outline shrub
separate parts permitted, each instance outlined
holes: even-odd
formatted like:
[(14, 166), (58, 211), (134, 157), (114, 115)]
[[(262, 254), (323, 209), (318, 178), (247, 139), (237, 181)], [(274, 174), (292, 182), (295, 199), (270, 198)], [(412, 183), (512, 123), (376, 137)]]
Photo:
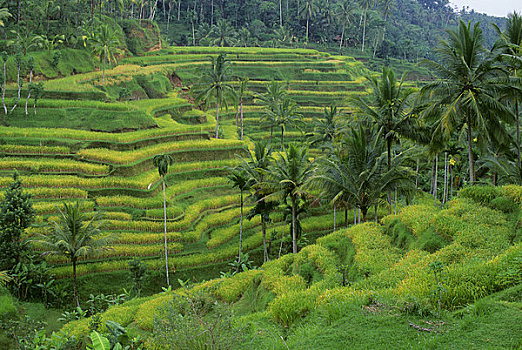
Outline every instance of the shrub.
[(464, 188), (459, 191), (459, 196), (464, 198), (468, 198), (473, 200), (478, 203), (483, 204), (487, 204), (500, 195), (500, 189), (497, 187), (485, 185), (476, 185), (474, 186), (469, 186)]

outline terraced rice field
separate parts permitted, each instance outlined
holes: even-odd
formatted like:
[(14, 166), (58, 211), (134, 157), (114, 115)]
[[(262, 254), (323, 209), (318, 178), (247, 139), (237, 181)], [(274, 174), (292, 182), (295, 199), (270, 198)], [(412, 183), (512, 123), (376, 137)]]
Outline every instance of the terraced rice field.
[[(152, 158), (159, 153), (168, 153), (176, 160), (167, 177), (167, 222), (170, 271), (198, 268), (203, 269), (212, 264), (230, 261), (236, 256), (239, 218), (239, 195), (227, 181), (225, 168), (237, 164), (237, 155), (244, 155), (251, 140), (270, 137), (269, 129), (259, 122), (264, 112), (255, 99), (256, 93), (263, 93), (269, 80), (279, 80), (286, 84), (290, 96), (300, 105), (305, 127), (301, 130), (288, 128), (285, 135), (285, 142), (304, 139), (313, 131), (313, 122), (321, 115), (325, 106), (335, 104), (347, 111), (347, 97), (366, 92), (363, 77), (367, 72), (361, 64), (350, 58), (331, 56), (317, 51), (249, 48), (193, 48), (181, 47), (161, 50), (142, 57), (124, 59), (118, 67), (107, 71), (107, 84), (102, 87), (100, 71), (45, 82), (45, 99), (40, 102), (37, 116), (26, 116), (21, 113), (8, 116), (8, 126), (0, 126), (0, 188), (6, 188), (15, 169), (21, 174), (24, 186), (32, 194), (38, 217), (28, 236), (48, 232), (45, 224), (57, 218), (57, 204), (81, 200), (83, 209), (88, 212), (102, 211), (106, 213), (105, 233), (114, 236), (113, 249), (91, 259), (82, 260), (78, 268), (79, 276), (128, 270), (128, 262), (135, 257), (143, 259), (151, 268), (159, 270), (163, 267), (163, 199), (158, 175), (152, 164)], [(247, 77), (251, 79), (244, 108), (246, 141), (239, 141), (235, 125), (236, 110), (232, 108), (221, 113), (224, 138), (218, 140), (209, 138), (215, 128), (215, 110), (202, 111), (190, 102), (188, 91), (197, 80), (202, 68), (208, 65), (208, 57), (225, 51), (232, 62), (232, 71), (235, 78)], [(305, 233), (317, 236), (327, 232), (333, 225), (329, 208), (315, 208), (302, 220)], [(259, 220), (245, 221), (244, 251), (259, 252), (262, 240)], [(48, 257), (57, 278), (69, 278), (73, 272), (63, 257)], [(275, 247), (285, 226), (280, 216), (275, 218), (269, 233)], [(161, 87), (159, 93), (150, 84)], [(125, 101), (129, 93), (133, 100)], [(29, 121), (20, 118), (34, 118)]]

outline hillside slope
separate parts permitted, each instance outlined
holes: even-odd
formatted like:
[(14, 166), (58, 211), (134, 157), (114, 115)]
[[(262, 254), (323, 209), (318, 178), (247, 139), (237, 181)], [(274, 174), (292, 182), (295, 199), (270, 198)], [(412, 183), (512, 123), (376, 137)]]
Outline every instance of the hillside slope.
[[(522, 301), (521, 297), (522, 247), (520, 228), (520, 215), (522, 187), (507, 186), (502, 188), (486, 187), (466, 188), (444, 208), (436, 208), (427, 200), (405, 208), (397, 215), (386, 216), (380, 223), (367, 223), (336, 231), (317, 240), (317, 244), (305, 247), (296, 255), (289, 254), (265, 264), (258, 269), (240, 273), (230, 278), (215, 279), (191, 287), (136, 300), (111, 308), (101, 315), (103, 321), (112, 320), (149, 337), (148, 348), (167, 348), (176, 344), (193, 344), (211, 341), (204, 333), (216, 324), (215, 316), (224, 317), (216, 331), (214, 341), (224, 345), (229, 336), (236, 342), (230, 348), (260, 348), (283, 349), (321, 348), (338, 349), (341, 345), (356, 348), (407, 348), (411, 347), (448, 348), (519, 348), (522, 344)], [(201, 333), (178, 333), (193, 315), (187, 305), (191, 305), (206, 322), (199, 325)], [(88, 318), (65, 325), (63, 331), (82, 337), (88, 334)], [(223, 312), (219, 305), (225, 305), (231, 313)], [(180, 320), (172, 316), (185, 315)]]

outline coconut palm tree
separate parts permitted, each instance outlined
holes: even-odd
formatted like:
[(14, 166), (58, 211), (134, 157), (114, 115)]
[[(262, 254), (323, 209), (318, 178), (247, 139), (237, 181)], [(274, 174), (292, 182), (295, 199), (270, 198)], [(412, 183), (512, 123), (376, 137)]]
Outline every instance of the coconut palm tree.
[[(500, 36), (500, 40), (495, 45), (495, 49), (499, 49), (501, 57), (505, 62), (509, 71), (513, 77), (517, 78), (522, 67), (522, 17), (516, 12), (513, 13), (508, 15), (505, 31), (503, 33), (495, 24), (494, 26)], [(516, 143), (518, 168), (522, 168), (522, 164), (520, 144), (520, 120), (519, 101), (521, 93), (521, 89), (514, 86), (510, 85), (508, 90), (510, 97), (514, 104), (514, 111), (516, 122)]]
[(336, 14), (340, 23), (341, 23), (342, 29), (339, 48), (341, 49), (343, 45), (344, 41), (345, 30), (348, 25), (352, 25), (354, 21), (354, 17), (353, 13), (355, 9), (355, 3), (351, 0), (346, 0), (339, 3), (338, 8)]
[(211, 29), (210, 36), (214, 38), (213, 44), (222, 47), (227, 46), (231, 46), (234, 40), (236, 33), (233, 26), (227, 21), (221, 18)]
[(329, 147), (334, 144), (335, 137), (340, 133), (340, 127), (338, 121), (335, 119), (340, 115), (341, 111), (335, 106), (330, 106), (324, 108), (323, 118), (318, 120), (314, 120), (314, 135), (312, 139), (312, 145), (318, 145), (323, 148)]
[(12, 16), (8, 9), (6, 8), (1, 8), (0, 11), (0, 26), (3, 27), (5, 26), (5, 22)]
[(268, 143), (262, 140), (263, 141), (255, 141), (252, 152), (248, 152), (249, 156), (248, 158), (241, 158), (241, 167), (249, 174), (251, 181), (251, 187), (254, 191), (252, 197), (254, 198), (255, 204), (254, 208), (249, 212), (247, 217), (249, 220), (258, 215), (260, 216), (262, 229), (263, 240), (264, 262), (268, 261), (268, 255), (266, 241), (266, 225), (270, 220), (270, 215), (277, 205), (277, 202), (267, 200), (266, 198), (270, 193), (270, 189), (265, 182), (266, 174), (270, 165), (272, 149)]
[(263, 120), (270, 125), (270, 141), (272, 141), (273, 133), (273, 129), (276, 124), (274, 119), (276, 110), (285, 96), (287, 95), (287, 91), (280, 82), (273, 80), (266, 86), (266, 92), (263, 94), (258, 94), (256, 97), (257, 101), (260, 105), (264, 107), (265, 113)]
[(219, 112), (222, 105), (226, 108), (228, 107), (228, 101), (231, 97), (235, 97), (234, 87), (228, 82), (230, 81), (229, 72), (230, 66), (225, 54), (219, 54), (217, 58), (211, 57), (211, 67), (203, 72), (199, 83), (199, 87), (196, 88), (196, 102), (204, 102), (207, 107), (211, 101), (211, 97), (215, 94), (216, 100), (216, 126), (215, 139), (219, 138)]
[(109, 62), (115, 61), (115, 55), (121, 53), (121, 50), (117, 48), (120, 43), (117, 37), (115, 32), (111, 29), (109, 25), (102, 25), (96, 33), (92, 36), (93, 52), (100, 57), (100, 61), (103, 62), (103, 67), (102, 84), (105, 85), (105, 75), (106, 63)]
[(90, 257), (105, 249), (110, 240), (109, 236), (103, 236), (100, 229), (104, 222), (100, 220), (101, 213), (96, 213), (93, 218), (88, 221), (86, 216), (81, 210), (79, 201), (72, 205), (63, 202), (63, 210), (58, 207), (59, 215), (58, 221), (52, 221), (53, 234), (45, 235), (34, 241), (42, 245), (45, 250), (44, 256), (51, 254), (64, 256), (71, 261), (73, 270), (73, 287), (74, 299), (79, 308), (79, 300), (77, 282), (77, 264), (79, 259), (86, 257)]
[(409, 112), (409, 103), (413, 90), (403, 88), (404, 75), (400, 81), (396, 80), (393, 70), (384, 66), (379, 80), (373, 76), (367, 77), (371, 85), (372, 92), (369, 98), (369, 102), (362, 97), (356, 97), (352, 102), (358, 113), (370, 119), (372, 123), (376, 126), (385, 140), (387, 149), (387, 158), (388, 170), (391, 169), (392, 148), (394, 143), (399, 141), (399, 136), (415, 138), (418, 138), (417, 128), (415, 124), (415, 120)]
[(309, 35), (309, 23), (312, 17), (314, 17), (318, 9), (318, 6), (315, 0), (304, 0), (302, 6), (300, 10), (301, 17), (304, 17), (306, 20), (306, 40), (308, 43)]
[(302, 119), (302, 115), (298, 111), (298, 106), (293, 100), (286, 96), (285, 95), (277, 105), (274, 111), (270, 111), (268, 112), (270, 119), (273, 123), (281, 128), (281, 150), (285, 149), (284, 148), (284, 135), (285, 127), (289, 125), (294, 125), (299, 126)]
[(165, 177), (168, 172), (168, 167), (174, 163), (172, 156), (165, 154), (156, 155), (153, 159), (153, 164), (158, 170), (159, 175), (162, 179), (163, 193), (164, 219), (164, 240), (165, 260), (166, 274), (167, 286), (170, 286), (169, 279), (168, 259), (167, 240), (167, 223), (166, 200), (165, 190), (166, 186), (166, 181)]
[(360, 5), (363, 10), (362, 14), (361, 15), (361, 19), (363, 23), (362, 45), (362, 50), (364, 53), (365, 43), (366, 34), (367, 18), (367, 10), (374, 6), (375, 0), (360, 0)]
[(268, 181), (271, 185), (273, 192), (274, 193), (268, 196), (280, 195), (285, 203), (287, 198), (290, 198), (290, 203), (292, 214), (292, 230), (293, 254), (297, 253), (296, 219), (299, 202), (306, 193), (306, 183), (313, 173), (315, 165), (309, 160), (307, 147), (291, 143), (283, 153), (273, 158), (273, 164), (269, 167), (268, 176)]
[(242, 261), (241, 260), (243, 235), (243, 223), (244, 193), (246, 191), (251, 187), (252, 180), (247, 171), (243, 167), (239, 166), (235, 168), (229, 168), (229, 175), (227, 176), (228, 180), (232, 183), (232, 186), (239, 189), (240, 193), (240, 224), (239, 247), (238, 262)]
[(377, 128), (366, 129), (360, 124), (356, 127), (350, 128), (342, 140), (339, 150), (320, 161), (316, 175), (311, 178), (312, 184), (318, 184), (324, 195), (331, 199), (334, 204), (340, 201), (350, 202), (362, 212), (362, 222), (366, 221), (367, 213), (371, 205), (377, 205), (384, 192), (397, 187), (410, 184), (411, 170), (399, 165), (399, 157), (394, 157), (394, 165), (389, 171), (386, 162), (386, 153), (383, 138)]
[(468, 149), (469, 179), (472, 185), (475, 180), (475, 162), (473, 152), (474, 139), (479, 144), (485, 145), (489, 140), (499, 144), (508, 143), (509, 138), (501, 121), (510, 122), (514, 119), (512, 114), (508, 107), (499, 101), (498, 93), (503, 87), (503, 82), (508, 75), (500, 64), (486, 56), (488, 52), (483, 45), (483, 35), (478, 23), (473, 26), (460, 21), (457, 29), (448, 31), (449, 41), (441, 41), (437, 51), (439, 62), (429, 61), (424, 61), (424, 65), (431, 69), (439, 79), (424, 86), (421, 90), (421, 96), (430, 102), (423, 115), (429, 120), (438, 120), (438, 128), (444, 132), (450, 133), (460, 129), (466, 130)]
[(248, 81), (249, 83), (249, 78), (244, 78), (239, 81), (239, 86), (238, 90), (237, 95), (238, 108), (236, 114), (236, 130), (238, 127), (238, 115), (240, 119), (240, 139), (243, 140), (244, 136), (244, 124), (243, 105), (243, 101), (245, 93), (247, 89)]

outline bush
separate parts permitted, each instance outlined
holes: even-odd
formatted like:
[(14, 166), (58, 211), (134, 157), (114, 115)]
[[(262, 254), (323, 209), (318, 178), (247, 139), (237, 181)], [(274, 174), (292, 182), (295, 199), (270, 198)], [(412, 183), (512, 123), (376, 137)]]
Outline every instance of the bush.
[(485, 185), (477, 185), (473, 186), (469, 186), (464, 188), (459, 191), (459, 196), (463, 198), (468, 198), (473, 200), (478, 203), (485, 205), (489, 204), (491, 201), (500, 195), (500, 189), (497, 187)]

